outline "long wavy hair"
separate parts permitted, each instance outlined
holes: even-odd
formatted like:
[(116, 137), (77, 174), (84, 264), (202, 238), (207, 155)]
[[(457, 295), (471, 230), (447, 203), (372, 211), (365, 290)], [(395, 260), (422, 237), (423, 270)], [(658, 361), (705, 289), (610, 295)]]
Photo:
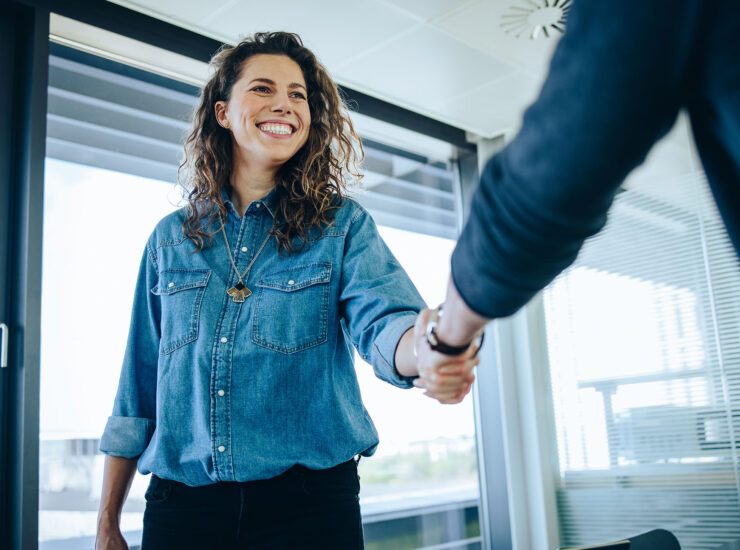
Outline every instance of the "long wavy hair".
[(212, 76), (202, 90), (198, 106), (194, 114), (192, 128), (185, 142), (185, 157), (179, 168), (178, 179), (186, 191), (188, 214), (183, 224), (183, 232), (201, 251), (216, 232), (206, 228), (220, 228), (219, 218), (226, 219), (226, 208), (221, 196), (221, 189), (230, 184), (233, 167), (233, 145), (231, 132), (218, 124), (215, 113), (216, 101), (229, 101), (234, 84), (239, 78), (245, 61), (257, 54), (286, 55), (300, 66), (306, 83), (311, 122), (307, 141), (301, 149), (279, 169), (277, 176), (278, 198), (275, 223), (272, 229), (281, 249), (288, 253), (301, 249), (308, 242), (309, 232), (315, 227), (320, 233), (331, 224), (351, 181), (358, 184), (362, 178), (358, 167), (364, 156), (362, 145), (348, 115), (348, 108), (335, 83), (313, 53), (305, 47), (297, 34), (282, 32), (255, 33), (235, 46), (223, 46), (211, 59)]

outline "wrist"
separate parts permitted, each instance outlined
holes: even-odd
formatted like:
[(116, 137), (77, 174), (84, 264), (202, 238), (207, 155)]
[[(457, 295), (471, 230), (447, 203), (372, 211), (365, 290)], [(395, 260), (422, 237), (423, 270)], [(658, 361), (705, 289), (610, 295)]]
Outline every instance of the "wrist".
[[(443, 305), (431, 310), (425, 331), (427, 342), (432, 350), (447, 355), (454, 356), (461, 355), (469, 351), (475, 345), (475, 355), (481, 347), (483, 340), (483, 327), (469, 335), (463, 331), (454, 332), (450, 331), (446, 333), (440, 329), (441, 324), (445, 318), (443, 314)], [(451, 335), (456, 335), (456, 338), (450, 338)]]
[(470, 343), (473, 339), (472, 335), (475, 331), (460, 330), (463, 328), (458, 324), (456, 324), (450, 320), (450, 316), (441, 315), (438, 322), (436, 330), (437, 336), (446, 343), (452, 346), (462, 346)]
[(101, 510), (98, 515), (97, 524), (98, 528), (114, 526), (118, 527), (120, 515), (120, 512), (113, 510)]

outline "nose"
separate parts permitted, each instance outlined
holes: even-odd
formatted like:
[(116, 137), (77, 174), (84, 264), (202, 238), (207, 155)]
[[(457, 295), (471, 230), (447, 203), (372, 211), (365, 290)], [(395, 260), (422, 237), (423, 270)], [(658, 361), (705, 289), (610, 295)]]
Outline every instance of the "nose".
[(277, 113), (291, 113), (292, 111), (287, 93), (285, 94), (279, 93), (274, 96), (274, 101), (271, 107), (271, 111)]

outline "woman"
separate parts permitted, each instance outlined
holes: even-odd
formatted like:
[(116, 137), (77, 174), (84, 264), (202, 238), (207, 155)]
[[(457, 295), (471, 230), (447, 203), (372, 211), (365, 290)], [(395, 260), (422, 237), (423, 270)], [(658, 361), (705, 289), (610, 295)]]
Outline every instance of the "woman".
[[(113, 412), (101, 440), (101, 451), (107, 455), (96, 548), (126, 548), (118, 526), (121, 508), (136, 467), (144, 474), (152, 472), (144, 518), (143, 550), (177, 548), (361, 548), (363, 544), (355, 456), (373, 454), (379, 436), (362, 404), (353, 365), (353, 345), (384, 381), (409, 388), (417, 374), (413, 350), (415, 318), (425, 305), (405, 273), (382, 241), (369, 214), (345, 195), (347, 173), (356, 177), (355, 153), (362, 150), (334, 83), (296, 34), (263, 33), (221, 50), (212, 60), (213, 76), (205, 86), (185, 148), (189, 206), (162, 219), (147, 242), (140, 269), (128, 343)], [(457, 401), (468, 392), (475, 360), (457, 358), (429, 393), (442, 401)]]

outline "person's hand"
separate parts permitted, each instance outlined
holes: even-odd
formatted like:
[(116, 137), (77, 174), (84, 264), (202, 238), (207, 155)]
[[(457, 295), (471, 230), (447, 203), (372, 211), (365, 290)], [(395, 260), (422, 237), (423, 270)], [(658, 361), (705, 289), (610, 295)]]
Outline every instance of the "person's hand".
[(417, 368), (419, 372), (419, 378), (414, 381), (415, 386), (426, 390), (424, 394), (444, 404), (453, 404), (460, 403), (469, 392), (475, 379), (474, 370), (480, 360), (475, 356), (476, 350), (474, 345), (464, 353), (458, 356), (450, 356), (433, 351), (430, 347), (425, 335), (426, 326), (430, 312), (427, 308), (418, 314), (415, 326), (415, 348), (417, 356)]
[(129, 547), (122, 534), (118, 523), (110, 522), (103, 522), (99, 524), (95, 544), (95, 550), (129, 550)]

